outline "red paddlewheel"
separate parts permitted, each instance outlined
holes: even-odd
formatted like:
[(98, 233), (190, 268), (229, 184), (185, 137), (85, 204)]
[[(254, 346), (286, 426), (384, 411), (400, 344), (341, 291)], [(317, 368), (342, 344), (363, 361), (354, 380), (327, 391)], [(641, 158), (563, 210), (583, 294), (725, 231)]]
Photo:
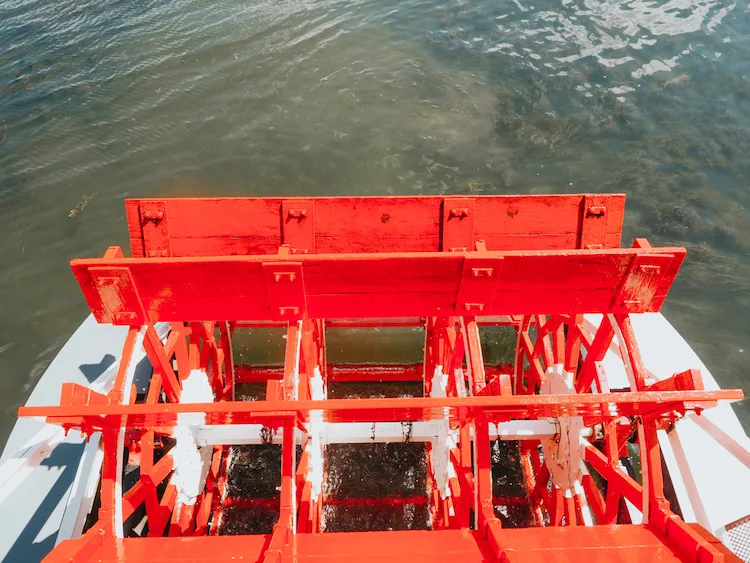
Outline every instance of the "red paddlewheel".
[[(61, 543), (45, 561), (345, 561), (384, 559), (487, 561), (601, 560), (722, 561), (734, 558), (714, 537), (674, 515), (665, 496), (658, 434), (681, 417), (743, 396), (739, 390), (706, 391), (696, 370), (658, 381), (643, 365), (629, 315), (660, 310), (686, 252), (683, 248), (652, 248), (640, 238), (634, 248), (619, 249), (624, 195), (554, 196), (130, 200), (126, 203), (133, 259), (114, 246), (100, 259), (73, 260), (72, 269), (98, 322), (130, 326), (114, 387), (106, 394), (66, 384), (59, 406), (20, 408), (20, 416), (44, 416), (48, 422), (102, 436), (101, 507), (84, 535)], [(409, 327), (424, 330), (424, 356), (421, 364), (328, 364), (326, 353), (326, 329)], [(233, 365), (233, 331), (266, 327), (286, 330), (284, 363), (275, 366)], [(485, 366), (481, 333), (488, 325), (516, 332), (514, 363)], [(134, 390), (134, 351), (144, 349), (153, 370), (145, 393)], [(388, 385), (384, 398), (368, 398), (368, 385)], [(613, 389), (613, 363), (626, 383)], [(137, 477), (131, 485), (122, 480), (126, 471)]]

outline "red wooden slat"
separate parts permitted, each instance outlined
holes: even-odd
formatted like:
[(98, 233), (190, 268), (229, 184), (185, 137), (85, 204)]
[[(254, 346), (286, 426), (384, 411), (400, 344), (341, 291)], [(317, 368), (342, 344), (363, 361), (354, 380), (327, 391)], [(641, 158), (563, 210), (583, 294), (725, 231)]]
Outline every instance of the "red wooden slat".
[[(484, 531), (443, 530), (439, 531), (406, 531), (299, 534), (295, 541), (295, 555), (301, 560), (310, 561), (372, 563), (384, 560), (441, 563), (460, 561), (468, 563), (496, 560)], [(502, 529), (500, 546), (504, 560), (543, 563), (551, 561), (570, 563), (581, 561), (619, 563), (624, 561), (677, 562), (682, 560), (666, 546), (658, 533), (644, 526), (622, 525), (612, 526), (510, 529)], [(228, 563), (236, 561), (241, 553), (246, 561), (260, 561), (268, 550), (270, 535), (241, 535), (237, 536), (183, 538), (179, 541), (172, 541), (168, 538), (133, 538), (117, 539), (103, 544), (89, 540), (90, 548), (85, 559), (107, 563), (122, 561), (156, 562), (169, 561)], [(74, 555), (84, 558), (78, 551), (85, 539), (65, 541), (63, 548), (50, 561), (70, 561)]]
[[(291, 225), (296, 228), (304, 224), (313, 236), (314, 253), (368, 252), (434, 252), (442, 249), (445, 225), (451, 222), (473, 224), (473, 240), (485, 240), (488, 250), (571, 249), (579, 247), (585, 223), (580, 218), (585, 195), (527, 195), (523, 196), (473, 196), (472, 218), (447, 220), (443, 216), (443, 200), (448, 210), (467, 199), (455, 196), (439, 197), (308, 198), (192, 198), (158, 200), (166, 203), (165, 217), (173, 256), (228, 255), (274, 253), (282, 241), (289, 209), (311, 208), (310, 217)], [(584, 242), (610, 248), (619, 247), (625, 198), (622, 194), (596, 196), (606, 207), (606, 227), (599, 220), (593, 232), (589, 227)], [(144, 256), (146, 252), (140, 206), (152, 204), (155, 200), (128, 200), (126, 204), (133, 256)], [(465, 234), (471, 238), (471, 228)]]
[(383, 252), (399, 250), (408, 251), (438, 251), (440, 244), (440, 204), (442, 198), (425, 197), (409, 198), (320, 198), (316, 200), (316, 251), (320, 253), (347, 252)]
[[(661, 298), (674, 279), (671, 263), (682, 260), (685, 250), (680, 248), (650, 250), (630, 249), (598, 251), (573, 251), (482, 253), (482, 262), (487, 268), (496, 262), (493, 274), (498, 276), (494, 299), (481, 314), (490, 315), (545, 313), (645, 312), (658, 310)], [(89, 272), (97, 272), (97, 279), (109, 271), (127, 272), (129, 283), (118, 287), (119, 301), (131, 311), (138, 297), (151, 320), (172, 322), (196, 319), (211, 319), (225, 321), (281, 318), (277, 299), (269, 300), (266, 278), (277, 270), (267, 272), (267, 256), (166, 259), (73, 260), (72, 267), (91, 309), (99, 322), (131, 323), (129, 314), (120, 314), (117, 300), (100, 297), (101, 286), (94, 283)], [(464, 314), (463, 304), (457, 304), (464, 260), (479, 253), (437, 253), (431, 254), (351, 255), (296, 255), (295, 260), (304, 276), (305, 311), (313, 318), (346, 318), (422, 316)], [(628, 286), (628, 300), (618, 298), (629, 271), (629, 266), (636, 257), (663, 264), (661, 268), (645, 270), (639, 281), (648, 291), (635, 300), (633, 286)], [(297, 274), (294, 284), (303, 276)]]

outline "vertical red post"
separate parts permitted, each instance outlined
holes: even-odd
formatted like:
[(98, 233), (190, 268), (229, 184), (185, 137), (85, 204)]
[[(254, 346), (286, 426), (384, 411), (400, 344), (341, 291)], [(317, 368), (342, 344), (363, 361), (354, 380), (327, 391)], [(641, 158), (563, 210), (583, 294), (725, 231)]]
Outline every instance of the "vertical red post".
[(118, 489), (118, 473), (121, 469), (118, 462), (118, 429), (114, 428), (102, 432), (103, 463), (102, 468), (100, 504), (98, 521), (107, 536), (116, 537), (123, 532), (117, 530), (117, 521), (121, 519), (116, 516), (117, 496), (122, 493)]
[(474, 317), (466, 317), (464, 321), (469, 354), (467, 361), (470, 363), (472, 376), (472, 386), (473, 394), (476, 395), (486, 386), (486, 378), (482, 354), (478, 325)]
[[(622, 335), (628, 353), (633, 374), (636, 386), (636, 390), (640, 390), (644, 389), (646, 385), (645, 380), (645, 372), (643, 363), (629, 316), (626, 314), (624, 315), (617, 315), (616, 319)], [(628, 361), (628, 358), (623, 358), (624, 363)]]
[(294, 321), (289, 323), (287, 330), (287, 337), (285, 350), (284, 373), (284, 378), (283, 383), (285, 400), (295, 400), (298, 394), (301, 346), (301, 333), (298, 322)]
[(492, 483), (491, 464), (489, 432), (487, 420), (483, 413), (476, 413), (474, 419), (475, 440), (474, 444), (475, 452), (475, 474), (477, 505), (477, 512), (475, 516), (477, 524), (477, 529), (485, 533), (485, 527), (489, 520), (494, 519), (494, 509), (492, 501)]
[(263, 559), (264, 563), (281, 563), (287, 550), (290, 538), (296, 531), (295, 457), (294, 427), (296, 423), (292, 420), (284, 420), (283, 430), (280, 505), (279, 520), (274, 527), (271, 539)]

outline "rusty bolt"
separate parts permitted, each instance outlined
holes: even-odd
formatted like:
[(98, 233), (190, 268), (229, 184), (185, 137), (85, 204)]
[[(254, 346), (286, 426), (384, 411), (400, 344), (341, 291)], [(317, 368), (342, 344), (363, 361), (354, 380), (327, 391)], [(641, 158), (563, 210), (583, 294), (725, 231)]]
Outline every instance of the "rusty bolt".
[(160, 211), (155, 214), (150, 211), (145, 211), (143, 214), (143, 218), (147, 221), (152, 221), (155, 223), (160, 221), (164, 219), (164, 212)]
[(486, 276), (487, 277), (492, 277), (493, 272), (493, 268), (472, 268), (472, 273), (474, 277)]
[(289, 311), (294, 315), (298, 315), (299, 313), (299, 308), (297, 307), (279, 307), (279, 311), (280, 315), (284, 315)]

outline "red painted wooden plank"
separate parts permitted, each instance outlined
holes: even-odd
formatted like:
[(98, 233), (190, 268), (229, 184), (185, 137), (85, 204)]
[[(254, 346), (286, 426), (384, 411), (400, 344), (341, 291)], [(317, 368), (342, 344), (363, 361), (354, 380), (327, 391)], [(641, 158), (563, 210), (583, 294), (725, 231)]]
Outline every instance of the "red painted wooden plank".
[(278, 234), (268, 236), (228, 237), (180, 238), (172, 238), (171, 243), (173, 256), (224, 256), (266, 254), (272, 254), (277, 251), (281, 240)]
[(440, 203), (443, 198), (423, 197), (363, 198), (316, 198), (316, 249), (317, 253), (412, 251), (440, 251)]
[(236, 237), (267, 237), (274, 240), (276, 248), (281, 244), (281, 225), (280, 212), (282, 199), (278, 198), (186, 198), (184, 199), (167, 199), (167, 211), (173, 238)]
[(478, 238), (483, 238), (489, 244), (493, 236), (518, 236), (525, 237), (545, 233), (557, 235), (562, 234), (576, 234), (579, 229), (579, 211), (583, 195), (575, 195), (559, 197), (535, 196), (532, 200), (529, 196), (513, 195), (496, 198), (475, 198), (481, 204), (476, 207), (475, 230)]
[(167, 199), (167, 212), (172, 240), (174, 256), (210, 255), (218, 251), (228, 255), (242, 253), (276, 253), (282, 241), (281, 220), (281, 199), (273, 198), (199, 198)]
[[(432, 252), (441, 250), (441, 231), (444, 227), (443, 200), (448, 209), (467, 198), (456, 196), (435, 197), (283, 198), (205, 198), (165, 199), (173, 256), (224, 255), (274, 253), (281, 243), (283, 229), (282, 204), (294, 209), (295, 202), (314, 209), (304, 224), (311, 225), (316, 253), (413, 251)], [(478, 196), (471, 198), (474, 202), (473, 217), (454, 222), (466, 222), (472, 218), (474, 240), (485, 240), (488, 250), (535, 249), (574, 249), (580, 243), (582, 195), (527, 195), (523, 196)], [(603, 247), (612, 248), (619, 246), (625, 198), (623, 194), (597, 196), (607, 207), (606, 226), (601, 232)], [(133, 256), (143, 256), (143, 230), (138, 213), (138, 205), (153, 200), (128, 200), (126, 204)]]
[(436, 562), (449, 563), (458, 561), (470, 563), (488, 561), (492, 560), (490, 551), (482, 534), (478, 532), (454, 530), (428, 531), (349, 532), (345, 533), (307, 534), (297, 536), (297, 555), (300, 561), (362, 562), (381, 562), (385, 560), (419, 562)]
[(666, 546), (664, 540), (653, 531), (642, 525), (589, 526), (574, 526), (508, 529), (503, 530), (503, 539), (507, 542), (504, 546), (509, 561), (520, 561), (532, 563), (545, 563), (552, 561), (563, 563), (576, 563), (583, 561), (610, 563), (622, 563), (634, 561), (665, 562), (677, 562), (682, 560)]
[[(441, 530), (437, 531), (405, 531), (298, 534), (295, 540), (295, 558), (300, 561), (376, 562), (386, 560), (420, 562), (479, 562), (495, 560), (482, 531)], [(509, 561), (547, 562), (552, 561), (570, 562), (587, 561), (611, 563), (625, 561), (680, 562), (655, 532), (642, 525), (620, 525), (614, 526), (502, 529), (502, 550)], [(160, 561), (204, 561), (227, 563), (237, 560), (240, 553), (248, 562), (260, 561), (269, 543), (270, 535), (243, 535), (239, 536), (166, 538), (125, 538), (103, 543), (86, 559), (106, 563), (118, 561), (141, 561), (145, 563)], [(76, 552), (70, 548), (84, 544), (84, 539), (64, 541), (67, 559)]]
[[(425, 292), (436, 293), (457, 291), (465, 256), (461, 254), (445, 255), (420, 254), (400, 255), (346, 255), (312, 256), (304, 260), (305, 283), (310, 294), (325, 294), (412, 293)], [(400, 316), (411, 316), (405, 313)]]
[(50, 563), (77, 561), (89, 561), (103, 563), (139, 562), (148, 563), (184, 562), (193, 563), (203, 562), (222, 563), (237, 563), (241, 554), (243, 562), (252, 563), (260, 562), (267, 547), (270, 535), (241, 535), (241, 536), (161, 538), (135, 538), (115, 539), (103, 542), (99, 538), (97, 550), (87, 557), (71, 557), (69, 550), (82, 543), (82, 539), (67, 540), (60, 545), (66, 545), (66, 557), (57, 558), (57, 549), (46, 560)]
[(340, 365), (328, 364), (327, 382), (332, 382), (397, 381), (395, 382), (412, 381), (422, 381), (423, 377), (423, 364), (390, 365), (376, 366), (364, 364), (344, 364)]
[[(267, 280), (278, 268), (280, 275), (285, 275), (284, 262), (267, 261), (265, 256), (219, 258), (75, 260), (71, 266), (98, 321), (127, 325), (138, 295), (151, 321), (238, 320), (280, 319), (278, 299), (269, 300)], [(674, 280), (672, 262), (683, 260), (684, 249), (668, 249), (492, 253), (482, 253), (482, 263), (486, 268), (498, 263), (492, 274), (498, 276), (494, 298), (482, 315), (548, 313), (640, 312), (658, 310), (655, 296), (664, 294)], [(296, 255), (294, 268), (304, 272), (304, 296), (294, 301), (313, 318), (374, 318), (464, 314), (463, 304), (457, 303), (465, 258), (471, 260), (479, 253), (360, 255)], [(119, 297), (127, 311), (119, 311), (111, 296), (100, 297), (101, 288), (90, 275), (111, 270), (128, 273), (134, 287), (123, 285)], [(636, 258), (663, 266), (646, 270), (639, 275), (648, 277), (643, 294), (633, 299), (637, 286), (626, 285), (631, 263)], [(621, 289), (627, 286), (629, 299), (621, 300)], [(137, 295), (131, 296), (128, 289), (134, 289)]]

